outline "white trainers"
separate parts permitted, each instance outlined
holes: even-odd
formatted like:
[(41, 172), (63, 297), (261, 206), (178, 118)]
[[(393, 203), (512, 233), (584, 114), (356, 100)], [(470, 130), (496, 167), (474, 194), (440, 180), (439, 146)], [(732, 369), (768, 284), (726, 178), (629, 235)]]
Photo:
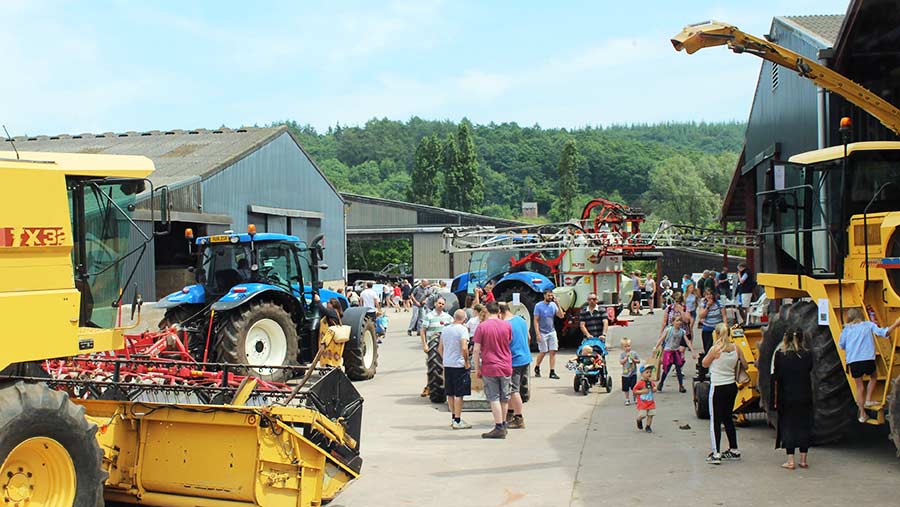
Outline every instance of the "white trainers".
[(721, 454), (717, 453), (711, 453), (706, 457), (706, 461), (708, 464), (717, 465), (721, 465), (722, 461), (722, 457)]
[(451, 425), (452, 430), (453, 429), (468, 429), (472, 428), (471, 424), (470, 424), (463, 420), (461, 420), (458, 422), (454, 421)]

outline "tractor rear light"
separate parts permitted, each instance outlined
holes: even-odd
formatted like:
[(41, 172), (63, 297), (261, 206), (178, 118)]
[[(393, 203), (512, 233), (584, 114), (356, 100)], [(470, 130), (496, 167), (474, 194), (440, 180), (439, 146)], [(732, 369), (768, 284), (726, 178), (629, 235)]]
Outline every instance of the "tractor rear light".
[(247, 291), (246, 287), (236, 287), (232, 289), (232, 292), (237, 293), (246, 293)]
[(255, 225), (256, 224), (248, 224), (247, 230), (248, 234), (253, 235), (257, 233), (257, 229)]
[(192, 229), (190, 228), (186, 228), (184, 232), (184, 237), (189, 240), (194, 238), (194, 234)]

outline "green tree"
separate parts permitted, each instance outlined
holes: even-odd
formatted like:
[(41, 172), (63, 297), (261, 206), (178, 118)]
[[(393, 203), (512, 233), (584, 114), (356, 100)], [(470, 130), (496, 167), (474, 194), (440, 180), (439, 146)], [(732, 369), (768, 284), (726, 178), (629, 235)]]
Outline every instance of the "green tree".
[(456, 142), (452, 134), (448, 134), (447, 139), (443, 142), (440, 168), (443, 175), (443, 185), (440, 202), (442, 207), (453, 209), (460, 209), (462, 200), (460, 196), (463, 191), (464, 182), (459, 163), (459, 151), (457, 147)]
[(579, 156), (576, 144), (574, 139), (570, 139), (564, 145), (561, 158), (558, 167), (558, 219), (563, 220), (567, 220), (574, 217), (574, 201), (579, 192), (579, 188), (577, 170)]
[(421, 138), (415, 152), (413, 169), (407, 198), (409, 202), (430, 205), (436, 205), (438, 201), (438, 192), (436, 176), (438, 174), (441, 156), (441, 144), (435, 135)]
[(695, 225), (712, 225), (716, 219), (722, 202), (720, 197), (712, 193), (706, 185), (700, 173), (691, 160), (679, 154), (657, 163), (650, 173), (649, 188), (644, 195), (645, 207), (652, 213), (648, 222), (656, 222), (664, 220), (674, 223), (681, 223)]
[(458, 210), (469, 212), (478, 212), (484, 200), (484, 186), (482, 178), (479, 173), (477, 155), (473, 138), (471, 125), (468, 120), (463, 120), (458, 127), (457, 136), (457, 160), (458, 170), (452, 173), (461, 179), (458, 183), (459, 193), (459, 205)]

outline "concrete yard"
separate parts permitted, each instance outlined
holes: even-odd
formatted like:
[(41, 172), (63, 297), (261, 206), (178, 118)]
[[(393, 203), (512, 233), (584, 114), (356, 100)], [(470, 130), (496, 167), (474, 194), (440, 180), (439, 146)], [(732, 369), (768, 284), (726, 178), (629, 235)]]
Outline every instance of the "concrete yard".
[[(587, 397), (573, 392), (571, 373), (564, 369), (565, 360), (575, 354), (570, 350), (563, 351), (557, 365), (560, 381), (545, 378), (549, 369), (545, 358), (543, 379), (532, 379), (532, 401), (525, 406), (525, 430), (510, 430), (507, 440), (482, 440), (479, 435), (492, 426), (489, 412), (464, 413), (462, 417), (475, 426), (470, 430), (450, 430), (447, 406), (434, 404), (419, 396), (425, 381), (424, 357), (418, 338), (405, 336), (408, 313), (390, 313), (392, 330), (381, 348), (378, 373), (374, 380), (355, 384), (365, 398), (364, 421), (361, 448), (364, 459), (363, 475), (331, 504), (343, 507), (384, 505), (533, 506), (631, 505), (670, 502), (675, 505), (782, 505), (789, 503), (896, 505), (900, 476), (900, 463), (884, 430), (860, 426), (858, 434), (838, 445), (811, 449), (809, 470), (783, 471), (784, 453), (774, 448), (774, 431), (761, 422), (737, 430), (743, 461), (714, 466), (704, 463), (710, 444), (708, 423), (694, 417), (690, 392), (679, 395), (674, 377), (657, 397), (657, 415), (653, 435), (638, 431), (634, 425), (635, 407), (625, 407), (619, 387), (620, 366), (613, 360), (614, 391), (609, 394), (596, 387)], [(618, 358), (618, 342), (622, 336), (632, 337), (637, 353), (647, 356), (660, 326), (660, 312), (653, 316), (641, 316), (629, 327), (612, 329), (610, 358)], [(688, 380), (693, 373), (693, 360), (686, 365)], [(688, 423), (690, 430), (678, 429)]]

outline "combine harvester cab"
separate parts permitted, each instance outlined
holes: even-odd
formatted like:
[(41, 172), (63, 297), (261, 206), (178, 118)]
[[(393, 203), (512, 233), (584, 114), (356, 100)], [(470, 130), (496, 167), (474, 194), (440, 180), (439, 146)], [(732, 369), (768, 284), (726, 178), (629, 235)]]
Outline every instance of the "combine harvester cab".
[[(207, 361), (247, 365), (286, 366), (309, 363), (318, 351), (318, 326), (320, 317), (313, 301), (314, 287), (323, 304), (334, 297), (344, 309), (343, 322), (354, 328), (351, 337), (340, 352), (346, 372), (353, 381), (373, 378), (377, 368), (377, 345), (372, 316), (363, 308), (351, 308), (343, 295), (321, 287), (317, 271), (328, 268), (322, 261), (321, 235), (308, 245), (296, 236), (257, 232), (251, 223), (247, 233), (237, 234), (229, 231), (221, 235), (193, 238), (190, 229), (186, 233), (196, 248), (198, 264), (193, 270), (198, 283), (171, 294), (155, 305), (167, 311), (160, 324), (160, 330), (175, 325), (189, 334), (192, 354)], [(285, 381), (290, 370), (246, 367), (244, 372), (268, 381)]]
[[(756, 193), (762, 245), (758, 282), (773, 305), (766, 331), (744, 357), (754, 356), (758, 365), (755, 386), (761, 408), (774, 419), (771, 388), (772, 359), (786, 330), (802, 328), (815, 364), (811, 376), (813, 391), (813, 441), (821, 444), (839, 440), (857, 424), (889, 425), (891, 442), (900, 450), (900, 334), (896, 331), (884, 338), (873, 336), (875, 372), (867, 376), (875, 388), (869, 401), (848, 372), (846, 352), (840, 347), (840, 335), (853, 316), (885, 328), (900, 319), (900, 202), (896, 197), (900, 163), (900, 142), (873, 140), (853, 143), (852, 120), (848, 116), (839, 121), (840, 144), (792, 156), (784, 168), (784, 184), (768, 185)], [(714, 21), (689, 25), (672, 39), (673, 48), (690, 54), (707, 47), (724, 46), (738, 54), (750, 54), (793, 71), (823, 89), (836, 94), (875, 118), (896, 135), (900, 135), (900, 108), (831, 68), (768, 40), (745, 33), (734, 26)]]
[[(335, 497), (361, 470), (359, 451), (363, 400), (341, 369), (296, 367), (284, 377), (303, 376), (297, 384), (285, 385), (237, 375), (245, 365), (207, 364), (193, 359), (179, 336), (169, 331), (128, 337), (120, 322), (126, 293), (139, 320), (141, 299), (131, 280), (155, 235), (167, 233), (167, 188), (155, 188), (147, 178), (153, 171), (152, 162), (144, 157), (74, 154), (0, 152), (0, 200), (4, 224), (0, 224), (0, 317), (5, 321), (6, 345), (0, 353), (0, 472), (6, 504), (95, 507), (107, 500), (158, 506), (317, 506)], [(161, 216), (151, 233), (138, 226), (130, 215), (139, 197)], [(324, 350), (346, 338), (326, 331), (320, 339)], [(33, 199), (21, 189), (41, 189), (41, 199)], [(183, 294), (197, 296), (195, 288)]]

